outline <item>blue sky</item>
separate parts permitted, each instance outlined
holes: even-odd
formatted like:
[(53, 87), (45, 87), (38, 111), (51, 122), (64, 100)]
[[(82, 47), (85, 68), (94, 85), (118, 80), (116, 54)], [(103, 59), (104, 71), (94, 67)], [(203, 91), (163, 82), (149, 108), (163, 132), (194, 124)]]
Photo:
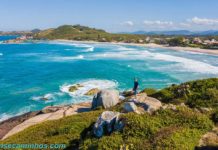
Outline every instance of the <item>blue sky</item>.
[(79, 24), (104, 29), (110, 32), (134, 31), (141, 30), (149, 31), (154, 30), (176, 30), (180, 29), (197, 30), (203, 30), (218, 29), (218, 0), (107, 0), (44, 0), (0, 0), (0, 31), (17, 30), (29, 30), (35, 28), (46, 29), (44, 28), (56, 27), (65, 24)]

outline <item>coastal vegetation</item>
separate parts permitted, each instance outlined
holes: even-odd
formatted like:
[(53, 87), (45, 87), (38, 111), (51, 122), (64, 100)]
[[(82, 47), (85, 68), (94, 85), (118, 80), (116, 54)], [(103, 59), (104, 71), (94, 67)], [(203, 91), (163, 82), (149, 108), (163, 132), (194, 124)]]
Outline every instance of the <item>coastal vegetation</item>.
[[(206, 133), (211, 130), (218, 121), (217, 97), (218, 85), (218, 78), (210, 78), (212, 79), (197, 80), (171, 86), (158, 91), (151, 89), (146, 89), (140, 92), (146, 92), (151, 96), (157, 98), (167, 105), (171, 105), (174, 107), (170, 108), (160, 109), (152, 114), (146, 113), (142, 114), (132, 113), (134, 112), (121, 114), (121, 119), (126, 124), (122, 130), (107, 134), (100, 138), (96, 138), (92, 133), (93, 125), (97, 118), (105, 109), (101, 108), (97, 108), (91, 111), (70, 116), (54, 121), (48, 121), (28, 128), (0, 142), (1, 143), (48, 143), (46, 144), (55, 143), (66, 144), (66, 149), (140, 149), (162, 149), (163, 147), (166, 149), (194, 149), (198, 146), (200, 138)], [(119, 111), (126, 100), (124, 100), (108, 110), (115, 111)], [(207, 109), (206, 113), (201, 111), (202, 107)], [(218, 146), (218, 143), (216, 144), (211, 146)]]
[(217, 108), (218, 106), (218, 78), (210, 78), (212, 79), (203, 80), (199, 80), (187, 82), (179, 85), (173, 85), (167, 88), (165, 88), (150, 95), (160, 100), (165, 103), (180, 103), (182, 102), (188, 105), (193, 108), (194, 107), (198, 107), (196, 108), (203, 107), (208, 107)]
[(53, 28), (37, 32), (33, 34), (34, 39), (46, 39), (50, 40), (61, 39), (71, 40), (82, 41), (88, 41), (109, 42), (113, 42), (134, 43), (139, 43), (143, 44), (148, 43), (153, 43), (163, 45), (175, 46), (188, 47), (196, 47), (208, 49), (218, 49), (218, 41), (217, 43), (218, 37), (216, 36), (196, 36), (192, 35), (188, 36), (172, 35), (157, 35), (135, 34), (127, 34), (109, 33), (103, 30), (88, 27), (79, 25), (64, 25), (57, 28)]

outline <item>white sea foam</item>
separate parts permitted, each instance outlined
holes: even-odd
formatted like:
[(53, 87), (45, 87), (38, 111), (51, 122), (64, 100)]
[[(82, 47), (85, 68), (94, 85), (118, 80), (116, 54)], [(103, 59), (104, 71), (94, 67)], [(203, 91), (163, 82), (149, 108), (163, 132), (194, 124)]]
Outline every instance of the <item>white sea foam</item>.
[(8, 114), (6, 113), (2, 113), (4, 114), (0, 114), (0, 122), (1, 122), (8, 119), (12, 117), (13, 115)]
[(77, 85), (75, 84), (65, 84), (61, 86), (60, 85), (60, 90), (63, 92), (67, 93), (72, 96), (84, 96), (84, 94), (88, 92), (90, 90), (94, 88), (103, 89), (108, 89), (117, 87), (117, 83), (113, 81), (107, 80), (97, 80), (93, 79), (95, 80), (90, 80), (77, 83), (78, 84), (82, 85), (82, 87), (80, 87), (74, 92), (69, 92), (69, 88), (74, 85)]
[(59, 56), (51, 57), (47, 57), (48, 60), (53, 61), (59, 62), (68, 61), (79, 60), (84, 59), (84, 56), (83, 55), (80, 55), (76, 56)]
[(139, 51), (135, 50), (137, 51), (125, 51), (113, 52), (97, 53), (93, 55), (90, 56), (94, 58), (95, 59), (103, 59), (107, 58), (112, 59), (117, 59), (136, 60), (142, 60), (151, 59), (169, 62), (176, 62), (171, 67), (175, 66), (174, 67), (175, 70), (181, 70), (181, 68), (184, 68), (183, 72), (184, 71), (195, 72), (209, 74), (218, 74), (218, 67), (216, 66), (214, 66), (208, 63), (197, 60), (176, 56), (165, 54), (159, 53), (155, 53), (144, 50), (145, 51)]
[(157, 53), (153, 55), (153, 57), (154, 59), (166, 61), (171, 62), (175, 62), (180, 63), (180, 67), (186, 68), (189, 71), (203, 73), (218, 74), (218, 67), (208, 64), (207, 63), (195, 60), (181, 57), (169, 55)]
[(37, 101), (43, 101), (43, 99), (46, 99), (45, 103), (46, 102), (51, 102), (55, 100), (56, 100), (56, 95), (59, 95), (56, 93), (48, 93), (42, 96), (32, 96), (31, 99)]
[(90, 47), (86, 49), (85, 52), (93, 52), (94, 51), (94, 47)]
[(36, 105), (28, 105), (30, 106), (25, 106), (19, 109), (18, 109), (17, 113), (9, 113), (11, 114), (7, 113), (0, 114), (0, 122), (1, 122), (15, 116), (18, 116), (31, 111), (35, 106)]
[(136, 50), (136, 49), (123, 46), (120, 46), (116, 49), (118, 50), (122, 50), (129, 51)]

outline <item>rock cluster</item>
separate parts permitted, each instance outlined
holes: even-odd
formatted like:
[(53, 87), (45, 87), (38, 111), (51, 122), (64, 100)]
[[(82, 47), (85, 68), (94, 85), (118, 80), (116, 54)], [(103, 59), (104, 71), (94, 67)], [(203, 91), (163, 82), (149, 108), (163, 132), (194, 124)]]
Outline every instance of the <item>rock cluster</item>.
[(113, 131), (117, 131), (122, 129), (124, 126), (124, 125), (120, 119), (119, 121), (119, 117), (120, 113), (118, 112), (108, 111), (104, 111), (98, 118), (95, 124), (94, 125), (93, 132), (95, 136), (99, 138), (103, 136), (105, 134), (109, 134), (113, 132)]

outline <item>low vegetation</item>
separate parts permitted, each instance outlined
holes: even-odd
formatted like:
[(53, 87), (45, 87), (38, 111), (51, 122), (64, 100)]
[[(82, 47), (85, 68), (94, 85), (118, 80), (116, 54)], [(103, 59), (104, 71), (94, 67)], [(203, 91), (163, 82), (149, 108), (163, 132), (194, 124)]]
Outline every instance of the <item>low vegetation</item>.
[(151, 95), (152, 96), (160, 100), (165, 103), (180, 103), (182, 102), (190, 106), (191, 107), (208, 107), (217, 108), (218, 106), (218, 78), (213, 78), (209, 79), (199, 80), (187, 82), (179, 85), (173, 85), (167, 88), (165, 88)]
[[(212, 130), (214, 125), (213, 121), (217, 124), (218, 118), (216, 107), (217, 105), (217, 93), (218, 79), (212, 78), (213, 79), (200, 80), (188, 82), (180, 85), (173, 85), (170, 87), (157, 91), (151, 89), (147, 89), (143, 91), (158, 98), (163, 102), (168, 103), (174, 103), (183, 102), (192, 107), (199, 107), (203, 106), (205, 107), (209, 106), (214, 108), (212, 115), (205, 114), (186, 106), (177, 105), (175, 109), (167, 108), (158, 110), (153, 114), (151, 115), (147, 113), (143, 114), (130, 113), (122, 114), (121, 118), (124, 122), (125, 126), (122, 131), (118, 131), (105, 135), (101, 138), (97, 138), (94, 136), (92, 131), (94, 123), (99, 115), (105, 109), (96, 109), (96, 110), (67, 117), (58, 120), (45, 122), (28, 128), (23, 131), (8, 138), (0, 143), (46, 143), (48, 144), (53, 143), (66, 144), (66, 149), (127, 149), (131, 150), (158, 149), (194, 149), (198, 146), (200, 138), (207, 132)], [(122, 102), (110, 110), (118, 110), (122, 104)], [(182, 89), (185, 89), (185, 92), (179, 93), (177, 92)]]
[(154, 43), (164, 45), (174, 46), (191, 47), (196, 47), (210, 49), (218, 49), (218, 45), (217, 43), (218, 37), (216, 36), (189, 36), (167, 35), (156, 35), (134, 34), (127, 34), (109, 33), (103, 30), (88, 27), (79, 25), (64, 25), (57, 28), (53, 28), (41, 31), (35, 32), (33, 34), (34, 39), (46, 39), (50, 40), (59, 39), (63, 39), (81, 41), (88, 41), (109, 42), (114, 42), (135, 43)]

